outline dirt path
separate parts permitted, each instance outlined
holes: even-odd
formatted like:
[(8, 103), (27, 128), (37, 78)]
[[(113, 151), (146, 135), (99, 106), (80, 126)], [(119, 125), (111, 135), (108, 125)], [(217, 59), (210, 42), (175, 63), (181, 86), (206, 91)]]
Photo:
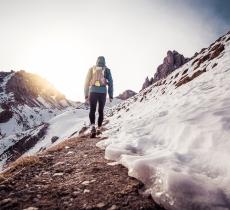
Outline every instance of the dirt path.
[(150, 196), (144, 196), (139, 193), (142, 190), (143, 186), (139, 181), (127, 175), (127, 169), (120, 165), (111, 166), (106, 163), (110, 162), (104, 159), (104, 151), (94, 146), (99, 139), (79, 138), (74, 138), (64, 142), (50, 150), (36, 157), (29, 158), (18, 161), (11, 170), (5, 173), (0, 184), (0, 209), (27, 209), (29, 210), (44, 209), (125, 209), (129, 210), (134, 209), (146, 209), (151, 210), (162, 209), (154, 203)]

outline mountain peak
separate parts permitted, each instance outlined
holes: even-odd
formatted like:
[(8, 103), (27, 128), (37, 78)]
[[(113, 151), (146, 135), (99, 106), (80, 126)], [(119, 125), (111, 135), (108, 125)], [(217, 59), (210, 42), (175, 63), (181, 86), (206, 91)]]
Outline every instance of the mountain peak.
[(179, 53), (175, 50), (168, 50), (167, 53), (166, 57), (163, 59), (163, 63), (157, 67), (156, 74), (155, 72), (154, 77), (149, 79), (148, 76), (146, 79), (143, 85), (142, 84), (142, 90), (146, 88), (155, 82), (166, 77), (167, 76), (175, 70), (183, 65), (190, 60), (189, 58), (185, 58), (182, 54)]

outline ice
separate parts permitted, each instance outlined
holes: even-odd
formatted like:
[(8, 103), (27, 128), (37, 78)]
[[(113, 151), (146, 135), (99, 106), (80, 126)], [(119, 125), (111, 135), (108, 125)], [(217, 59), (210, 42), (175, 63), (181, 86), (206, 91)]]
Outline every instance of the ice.
[[(222, 210), (230, 208), (230, 102), (230, 46), (229, 42), (225, 44), (225, 52), (222, 57), (211, 61), (207, 61), (201, 65), (201, 69), (206, 65), (207, 72), (192, 80), (192, 81), (177, 88), (172, 84), (165, 86), (151, 87), (145, 91), (152, 89), (140, 103), (143, 93), (140, 93), (136, 101), (133, 99), (118, 106), (120, 111), (113, 110), (114, 114), (110, 119), (109, 129), (106, 134), (110, 137), (106, 140), (102, 141), (97, 144), (100, 148), (105, 148), (105, 158), (116, 161), (126, 166), (129, 170), (129, 175), (137, 178), (145, 183), (147, 190), (158, 203), (162, 204), (168, 209), (184, 209), (188, 210), (199, 209), (215, 209)], [(192, 65), (193, 60), (171, 74), (166, 80), (169, 82), (171, 76), (180, 73), (176, 81), (180, 80), (182, 73), (185, 69), (189, 68), (188, 75), (192, 75), (195, 71)], [(212, 67), (215, 62), (219, 64), (213, 69)], [(209, 53), (207, 49), (204, 53)], [(124, 109), (120, 109), (123, 105)]]

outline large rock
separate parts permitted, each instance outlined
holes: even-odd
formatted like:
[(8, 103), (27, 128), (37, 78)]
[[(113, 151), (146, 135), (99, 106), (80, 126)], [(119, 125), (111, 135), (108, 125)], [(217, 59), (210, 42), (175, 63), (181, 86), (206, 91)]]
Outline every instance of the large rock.
[(153, 84), (153, 80), (152, 76), (149, 80), (149, 77), (146, 77), (145, 81), (142, 86), (142, 89), (140, 90), (142, 90), (148, 87), (152, 84)]
[(167, 56), (163, 59), (163, 63), (162, 64), (158, 66), (156, 73), (155, 72), (154, 77), (149, 79), (148, 76), (146, 79), (142, 87), (142, 90), (146, 88), (155, 82), (167, 76), (175, 70), (183, 65), (187, 62), (189, 61), (189, 59), (180, 54), (176, 51), (175, 50), (173, 51), (169, 51), (167, 52)]
[(117, 98), (122, 100), (126, 100), (131, 97), (137, 94), (135, 93), (137, 92), (135, 92), (131, 90), (127, 90), (123, 92), (123, 93), (116, 97)]

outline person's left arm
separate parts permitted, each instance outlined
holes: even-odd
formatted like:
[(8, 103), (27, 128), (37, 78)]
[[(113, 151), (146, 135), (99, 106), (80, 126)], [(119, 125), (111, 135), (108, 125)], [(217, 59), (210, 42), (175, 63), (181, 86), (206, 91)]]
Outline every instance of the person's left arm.
[(113, 98), (113, 80), (112, 75), (110, 69), (107, 68), (106, 71), (106, 78), (108, 81), (108, 92), (110, 100), (110, 102)]

